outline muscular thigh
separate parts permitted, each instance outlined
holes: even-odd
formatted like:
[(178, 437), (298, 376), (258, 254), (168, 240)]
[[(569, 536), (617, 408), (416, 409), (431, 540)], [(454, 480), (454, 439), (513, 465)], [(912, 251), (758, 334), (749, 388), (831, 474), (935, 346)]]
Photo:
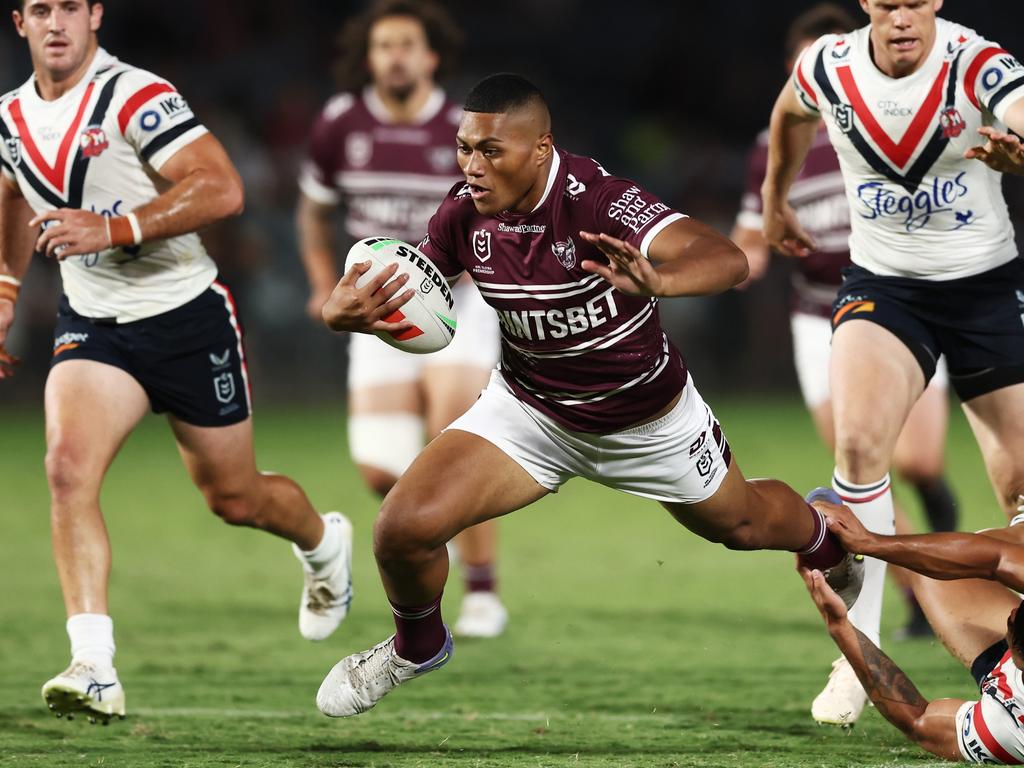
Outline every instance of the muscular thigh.
[(222, 495), (243, 495), (257, 486), (257, 469), (254, 456), (252, 422), (251, 417), (239, 423), (218, 427), (199, 426), (187, 423), (175, 417), (170, 417), (170, 423), (176, 439), (180, 455), (195, 484), (202, 489), (214, 489)]
[(53, 455), (60, 454), (79, 471), (85, 468), (99, 475), (104, 472), (127, 436), (149, 409), (149, 401), (141, 385), (125, 371), (109, 364), (83, 359), (72, 359), (54, 365), (48, 376), (45, 389), (46, 432), (48, 451)]
[(1018, 497), (1024, 493), (1024, 384), (1014, 384), (976, 397), (964, 403), (963, 407), (985, 461), (990, 478), (1003, 509), (1011, 516), (1017, 512), (1020, 504)]
[(425, 422), (427, 440), (431, 439), (469, 409), (480, 396), (487, 384), (492, 370), (469, 364), (432, 365), (424, 368), (421, 379), (422, 391), (425, 404)]

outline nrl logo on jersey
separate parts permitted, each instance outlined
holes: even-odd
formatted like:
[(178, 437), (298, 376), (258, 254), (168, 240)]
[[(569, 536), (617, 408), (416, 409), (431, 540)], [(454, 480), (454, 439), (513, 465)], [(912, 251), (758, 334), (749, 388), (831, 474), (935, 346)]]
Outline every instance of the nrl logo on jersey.
[(80, 137), (80, 144), (83, 157), (90, 158), (97, 157), (103, 153), (109, 146), (109, 142), (105, 133), (100, 126), (88, 126), (82, 133)]
[(491, 248), (491, 232), (484, 230), (475, 230), (472, 234), (471, 239), (474, 254), (479, 261), (484, 262), (488, 260), (492, 255)]
[(575, 246), (571, 237), (567, 237), (566, 241), (557, 241), (550, 247), (553, 253), (563, 267), (568, 270), (572, 269), (577, 264)]
[(850, 105), (841, 103), (833, 106), (833, 117), (839, 130), (844, 133), (849, 133), (853, 127), (853, 110)]

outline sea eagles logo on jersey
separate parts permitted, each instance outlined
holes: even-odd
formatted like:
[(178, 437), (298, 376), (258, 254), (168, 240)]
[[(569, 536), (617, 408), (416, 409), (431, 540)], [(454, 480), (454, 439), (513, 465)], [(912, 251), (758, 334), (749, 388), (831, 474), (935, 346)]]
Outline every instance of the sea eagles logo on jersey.
[(942, 134), (944, 138), (953, 138), (957, 137), (962, 133), (966, 126), (965, 120), (955, 107), (951, 107), (942, 111), (939, 116), (939, 123), (942, 129)]
[(235, 396), (235, 383), (233, 373), (229, 372), (225, 372), (215, 377), (213, 381), (216, 397), (219, 402), (227, 404), (231, 402)]
[(576, 264), (576, 252), (574, 243), (571, 237), (567, 237), (566, 241), (556, 241), (551, 247), (551, 249), (561, 265), (568, 270), (572, 269)]
[(430, 147), (425, 152), (428, 163), (435, 173), (443, 173), (452, 170), (455, 165), (455, 153), (454, 148), (444, 147)]
[(80, 137), (80, 144), (83, 157), (90, 158), (99, 157), (109, 146), (109, 142), (105, 133), (100, 126), (88, 126), (82, 133)]
[(11, 158), (12, 165), (16, 167), (21, 164), (21, 142), (20, 137), (16, 136), (6, 139), (6, 144), (7, 150)]
[(345, 147), (346, 157), (350, 165), (360, 167), (366, 166), (369, 162), (372, 156), (373, 148), (372, 138), (368, 134), (359, 132), (352, 132), (346, 138)]
[(491, 248), (491, 232), (484, 230), (475, 230), (471, 237), (474, 254), (479, 261), (484, 262), (488, 260), (492, 255)]
[(844, 133), (849, 133), (853, 127), (853, 111), (851, 106), (847, 104), (837, 104), (833, 106), (833, 114), (837, 127)]

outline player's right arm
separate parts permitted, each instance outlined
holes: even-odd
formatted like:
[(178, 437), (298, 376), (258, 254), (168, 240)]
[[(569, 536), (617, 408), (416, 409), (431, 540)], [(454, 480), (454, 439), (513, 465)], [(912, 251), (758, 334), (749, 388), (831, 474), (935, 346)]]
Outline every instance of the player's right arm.
[(948, 580), (968, 578), (977, 578), (996, 581), (1018, 592), (1024, 592), (1024, 545), (987, 535), (970, 533), (938, 533), (890, 536), (869, 532), (847, 507), (824, 504), (829, 528), (848, 550), (889, 562), (935, 579)]
[(299, 236), (301, 257), (310, 285), (310, 295), (306, 308), (308, 316), (317, 320), (321, 319), (324, 305), (332, 293), (339, 279), (335, 258), (335, 244), (333, 220), (337, 205), (320, 202), (301, 191), (296, 213), (296, 224)]
[(761, 191), (763, 208), (763, 234), (768, 245), (784, 255), (801, 257), (809, 254), (814, 248), (813, 240), (800, 224), (793, 209), (788, 202), (789, 193), (793, 182), (803, 164), (815, 137), (820, 116), (817, 96), (802, 69), (816, 55), (823, 43), (819, 41), (804, 51), (794, 68), (794, 74), (783, 88), (773, 109), (769, 128), (767, 169)]
[(16, 361), (4, 348), (7, 335), (14, 319), (15, 307), (22, 277), (27, 270), (33, 252), (34, 232), (29, 226), (34, 213), (15, 182), (4, 173), (0, 178), (0, 379), (11, 377)]
[(956, 714), (964, 700), (952, 699), (927, 700), (903, 671), (884, 653), (851, 624), (843, 600), (828, 586), (821, 572), (801, 569), (801, 573), (810, 594), (825, 622), (829, 633), (856, 673), (867, 694), (879, 713), (911, 740), (927, 751), (947, 760), (958, 761), (963, 760), (957, 740)]

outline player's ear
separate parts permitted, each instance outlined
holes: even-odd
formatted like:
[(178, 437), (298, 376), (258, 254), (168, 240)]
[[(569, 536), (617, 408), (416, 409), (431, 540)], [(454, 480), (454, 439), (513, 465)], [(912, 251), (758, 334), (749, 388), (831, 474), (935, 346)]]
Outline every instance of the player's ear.
[(553, 149), (553, 137), (551, 133), (546, 133), (538, 139), (536, 147), (536, 155), (538, 165), (542, 165), (550, 159)]
[(104, 9), (103, 4), (96, 2), (90, 8), (90, 31), (97, 32), (101, 26)]
[(12, 10), (12, 18), (17, 34), (24, 39), (26, 35), (24, 28), (24, 19), (20, 11), (16, 10)]
[(940, 11), (943, 6), (945, 0), (934, 0), (933, 5), (933, 9), (936, 14)]
[(860, 6), (864, 12), (870, 14), (870, 8), (868, 0), (859, 0)]

